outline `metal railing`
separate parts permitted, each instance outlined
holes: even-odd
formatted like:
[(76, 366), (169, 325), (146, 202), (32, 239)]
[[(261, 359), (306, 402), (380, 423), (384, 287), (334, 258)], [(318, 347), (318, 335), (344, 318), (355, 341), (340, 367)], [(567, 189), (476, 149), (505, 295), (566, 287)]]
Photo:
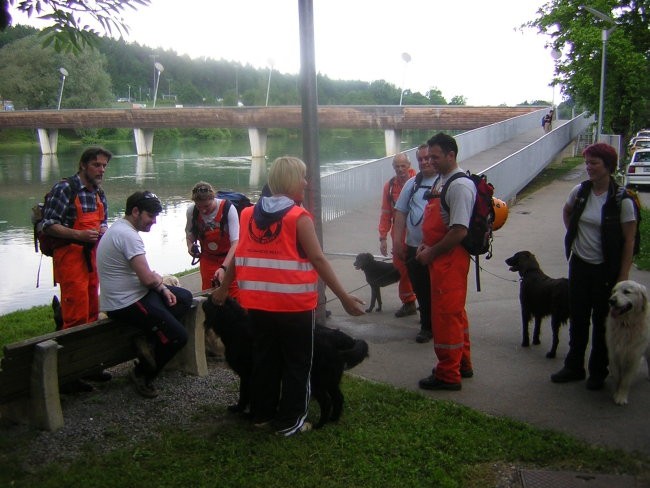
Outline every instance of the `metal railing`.
[[(506, 201), (511, 199), (548, 165), (561, 150), (593, 123), (593, 118), (582, 114), (539, 138), (540, 139), (480, 172), (487, 174), (489, 180), (498, 190), (496, 196)], [(328, 222), (370, 202), (375, 202), (379, 209), (381, 189), (386, 181), (394, 174), (392, 167), (392, 156), (366, 163), (359, 166), (323, 176), (321, 182), (322, 222)], [(456, 138), (462, 150), (462, 158), (466, 159), (523, 133), (539, 127), (540, 114), (545, 113), (545, 109), (478, 129), (459, 134)], [(411, 160), (415, 161), (415, 147), (405, 151)]]

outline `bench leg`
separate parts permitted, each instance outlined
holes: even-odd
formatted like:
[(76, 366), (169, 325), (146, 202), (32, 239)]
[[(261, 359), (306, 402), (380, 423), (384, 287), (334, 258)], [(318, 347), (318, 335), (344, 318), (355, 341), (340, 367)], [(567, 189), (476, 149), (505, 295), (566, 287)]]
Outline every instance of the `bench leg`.
[(57, 362), (59, 345), (54, 340), (48, 340), (35, 345), (32, 367), (30, 388), (31, 398), (31, 424), (44, 430), (53, 431), (63, 427), (64, 423), (59, 393), (58, 374)]
[(208, 372), (205, 348), (205, 335), (204, 320), (205, 320), (202, 303), (207, 298), (203, 297), (198, 297), (194, 299), (194, 305), (188, 312), (183, 319), (188, 335), (188, 342), (176, 355), (168, 365), (169, 369), (179, 369), (198, 376), (206, 376)]

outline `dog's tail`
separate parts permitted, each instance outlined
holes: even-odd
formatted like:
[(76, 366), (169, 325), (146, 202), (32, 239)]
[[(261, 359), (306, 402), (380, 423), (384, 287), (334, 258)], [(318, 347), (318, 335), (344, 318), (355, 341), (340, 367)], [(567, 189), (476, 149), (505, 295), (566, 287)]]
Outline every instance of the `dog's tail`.
[(359, 339), (355, 339), (352, 348), (340, 350), (340, 354), (344, 362), (344, 369), (347, 370), (352, 368), (361, 363), (365, 358), (369, 356), (369, 348), (367, 342)]

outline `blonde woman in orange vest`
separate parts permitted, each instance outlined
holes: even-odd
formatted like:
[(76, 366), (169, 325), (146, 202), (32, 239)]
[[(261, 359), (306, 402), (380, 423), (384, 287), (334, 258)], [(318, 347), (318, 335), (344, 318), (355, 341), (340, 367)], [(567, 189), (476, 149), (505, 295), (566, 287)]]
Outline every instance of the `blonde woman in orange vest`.
[(316, 234), (312, 215), (301, 206), (307, 184), (305, 163), (293, 157), (281, 157), (275, 160), (269, 172), (268, 182), (272, 196), (261, 198), (255, 206), (244, 209), (241, 215), (239, 240), (235, 255), (235, 269), (228, 267), (222, 286), (211, 295), (216, 305), (224, 302), (229, 284), (236, 275), (242, 306), (248, 309), (254, 334), (251, 414), (256, 425), (270, 424), (280, 436), (289, 436), (309, 430), (311, 426), (306, 420), (310, 394), (310, 376), (312, 360), (315, 316), (318, 298), (317, 284), (319, 276), (341, 301), (347, 313), (355, 316), (363, 314), (363, 302), (345, 291), (323, 253)]

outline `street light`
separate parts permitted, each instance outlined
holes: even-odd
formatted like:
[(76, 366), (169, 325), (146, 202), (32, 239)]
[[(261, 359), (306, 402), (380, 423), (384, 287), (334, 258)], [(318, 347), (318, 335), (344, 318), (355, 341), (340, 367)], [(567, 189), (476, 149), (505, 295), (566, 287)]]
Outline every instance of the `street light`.
[(155, 64), (154, 62), (154, 67), (157, 73), (157, 77), (155, 77), (154, 97), (153, 100), (153, 109), (156, 106), (157, 94), (160, 78), (161, 74), (164, 70), (164, 68), (162, 64), (158, 62), (156, 62)]
[(599, 102), (599, 111), (597, 123), (597, 141), (601, 139), (603, 123), (604, 105), (605, 78), (606, 68), (606, 49), (608, 38), (617, 26), (617, 22), (607, 15), (600, 11), (588, 6), (583, 5), (578, 8), (585, 10), (600, 19), (612, 25), (609, 29), (602, 29), (602, 48), (601, 71)]
[(274, 60), (270, 58), (268, 60), (269, 68), (269, 72), (267, 88), (266, 99), (266, 104), (264, 105), (268, 106), (270, 89), (271, 76), (274, 64)]
[(68, 71), (64, 68), (62, 66), (59, 70), (59, 71), (62, 76), (62, 78), (60, 90), (57, 107), (57, 110), (60, 110), (62, 98), (62, 95), (64, 87), (65, 80), (68, 75)]
[(411, 57), (409, 53), (405, 52), (403, 52), (401, 56), (403, 61), (405, 62), (403, 77), (402, 90), (401, 89), (400, 100), (399, 105), (401, 106), (402, 105), (404, 90), (405, 92), (405, 85), (406, 71), (408, 64), (411, 60)]

